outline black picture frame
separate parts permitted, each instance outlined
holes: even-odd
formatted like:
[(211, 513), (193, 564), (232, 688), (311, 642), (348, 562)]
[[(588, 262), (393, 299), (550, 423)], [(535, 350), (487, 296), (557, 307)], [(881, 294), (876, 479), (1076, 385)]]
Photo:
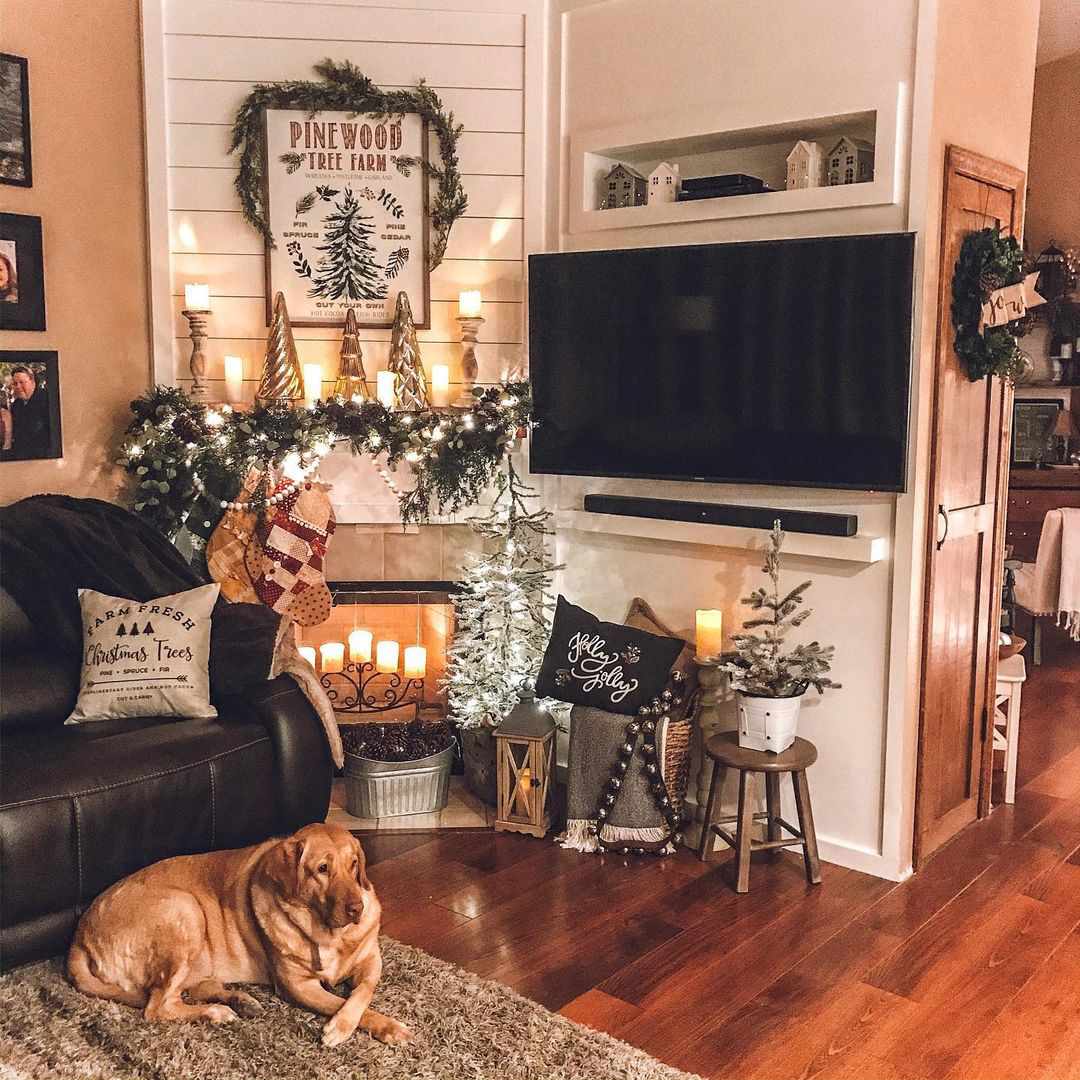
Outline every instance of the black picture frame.
[(1010, 458), (1012, 467), (1031, 467), (1045, 459), (1052, 429), (1058, 413), (1064, 406), (1063, 400), (1055, 398), (1040, 398), (1026, 399), (1014, 398)]
[(0, 212), (0, 324), (0, 330), (42, 331), (46, 329), (46, 320), (41, 217)]
[(27, 58), (0, 52), (0, 144), (13, 141), (7, 136), (15, 132), (21, 146), (15, 151), (0, 151), (0, 183), (25, 187), (32, 187), (32, 160), (28, 62)]
[[(59, 359), (56, 350), (0, 350), (0, 463), (10, 463), (61, 458), (63, 454), (60, 399)], [(19, 447), (20, 408), (14, 404), (19, 400), (12, 385), (14, 377), (12, 369), (20, 366), (30, 368), (36, 383), (31, 400), (39, 394), (45, 394), (44, 404), (33, 420), (29, 444)]]

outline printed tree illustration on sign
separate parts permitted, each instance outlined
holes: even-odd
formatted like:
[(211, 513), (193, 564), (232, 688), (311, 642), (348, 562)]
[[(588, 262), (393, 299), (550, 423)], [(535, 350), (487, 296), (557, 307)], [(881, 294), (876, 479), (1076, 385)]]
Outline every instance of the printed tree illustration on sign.
[(315, 248), (323, 254), (317, 265), (309, 295), (331, 299), (370, 300), (386, 298), (388, 285), (381, 275), (381, 267), (376, 261), (377, 252), (370, 239), (374, 232), (371, 218), (360, 213), (360, 207), (351, 189), (346, 187), (342, 200), (334, 204), (334, 208), (325, 219), (325, 242)]

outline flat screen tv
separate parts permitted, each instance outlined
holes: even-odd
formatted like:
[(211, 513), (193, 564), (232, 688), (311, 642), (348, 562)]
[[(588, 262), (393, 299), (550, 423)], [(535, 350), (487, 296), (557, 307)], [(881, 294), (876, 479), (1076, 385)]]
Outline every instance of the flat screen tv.
[(537, 423), (531, 439), (530, 464), (535, 472), (891, 491), (904, 491), (908, 425), (913, 279), (913, 234), (893, 234), (532, 255), (529, 264), (529, 357)]

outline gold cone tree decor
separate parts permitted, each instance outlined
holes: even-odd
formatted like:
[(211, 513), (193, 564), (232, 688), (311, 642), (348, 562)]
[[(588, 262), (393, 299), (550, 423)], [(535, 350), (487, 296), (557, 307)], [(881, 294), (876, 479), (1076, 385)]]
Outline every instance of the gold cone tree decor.
[(420, 410), (428, 408), (428, 393), (426, 376), (422, 364), (413, 316), (408, 296), (403, 290), (398, 293), (387, 369), (396, 375), (395, 390), (395, 401), (397, 408), (405, 410)]
[(361, 347), (359, 343), (358, 326), (354, 309), (349, 308), (347, 312), (340, 353), (340, 362), (339, 373), (334, 386), (333, 395), (347, 401), (352, 400), (362, 403), (372, 400), (366, 380)]
[(283, 293), (278, 292), (275, 298), (274, 307), (267, 343), (262, 377), (256, 397), (257, 401), (264, 405), (276, 402), (295, 403), (303, 398), (303, 384), (301, 370)]

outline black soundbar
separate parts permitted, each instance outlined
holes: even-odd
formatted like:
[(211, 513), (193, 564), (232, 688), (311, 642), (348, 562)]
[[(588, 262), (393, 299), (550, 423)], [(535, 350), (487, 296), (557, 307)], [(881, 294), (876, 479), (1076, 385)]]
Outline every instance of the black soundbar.
[(858, 515), (765, 507), (745, 506), (614, 495), (589, 494), (584, 497), (584, 509), (589, 512), (614, 515), (743, 527), (769, 530), (778, 518), (784, 530), (789, 532), (846, 537), (855, 535), (858, 528)]

